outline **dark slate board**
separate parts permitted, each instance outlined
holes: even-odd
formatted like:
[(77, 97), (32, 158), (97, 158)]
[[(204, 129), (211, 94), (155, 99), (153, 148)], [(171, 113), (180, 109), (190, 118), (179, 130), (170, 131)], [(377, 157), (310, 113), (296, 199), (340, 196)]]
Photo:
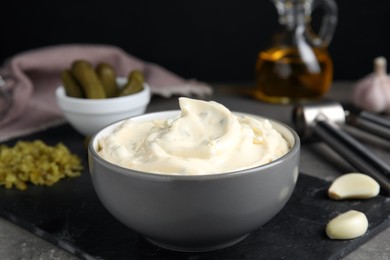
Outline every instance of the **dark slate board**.
[[(213, 252), (199, 253), (187, 253), (171, 251), (159, 248), (149, 243), (139, 235), (120, 223), (109, 214), (101, 204), (93, 189), (88, 171), (87, 154), (83, 144), (84, 138), (78, 134), (67, 124), (19, 139), (27, 140), (42, 139), (48, 144), (53, 145), (61, 141), (82, 158), (85, 168), (85, 172), (81, 177), (72, 179), (65, 179), (51, 187), (40, 187), (30, 186), (27, 191), (9, 190), (0, 187), (0, 215), (14, 223), (82, 258), (95, 259), (228, 259), (274, 259), (278, 258), (299, 259), (337, 259), (348, 254), (390, 224), (390, 199), (380, 196), (370, 200), (332, 201), (327, 198), (326, 193), (329, 183), (320, 179), (301, 174), (292, 197), (282, 211), (268, 223), (254, 231), (246, 239), (231, 247)], [(368, 232), (362, 237), (353, 240), (341, 241), (328, 240), (324, 232), (326, 223), (333, 217), (350, 209), (360, 210), (366, 214), (370, 224)], [(13, 145), (17, 140), (7, 141), (7, 145)]]

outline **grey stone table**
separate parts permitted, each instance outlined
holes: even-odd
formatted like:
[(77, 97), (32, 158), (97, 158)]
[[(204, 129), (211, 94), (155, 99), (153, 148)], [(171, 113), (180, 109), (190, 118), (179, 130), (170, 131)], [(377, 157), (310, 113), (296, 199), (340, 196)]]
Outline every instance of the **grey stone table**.
[[(42, 239), (15, 225), (4, 219), (0, 218), (0, 259), (4, 260), (29, 259), (39, 259), (43, 260), (60, 259), (78, 259), (78, 258)], [(246, 94), (248, 88), (246, 85), (222, 84), (215, 84), (215, 94), (210, 99), (217, 101), (223, 104), (233, 111), (247, 112), (267, 116), (291, 125), (291, 117), (292, 107), (287, 105), (279, 105), (267, 104), (260, 102), (248, 97)], [(300, 163), (300, 171), (307, 174), (328, 180), (332, 180), (339, 175), (353, 170), (353, 168), (323, 143), (318, 142), (303, 145)], [(368, 259), (385, 260), (389, 259), (390, 253), (390, 229), (389, 227), (377, 235), (344, 258), (357, 260), (362, 259)], [(390, 161), (390, 141), (386, 142), (372, 136), (368, 136), (352, 129), (348, 129), (353, 134), (358, 135), (364, 139), (371, 150), (386, 161)], [(340, 101), (348, 101), (352, 90), (352, 85), (347, 82), (336, 82), (333, 86), (327, 97), (336, 99)], [(148, 108), (148, 112), (178, 108), (177, 99), (172, 99), (154, 98)]]

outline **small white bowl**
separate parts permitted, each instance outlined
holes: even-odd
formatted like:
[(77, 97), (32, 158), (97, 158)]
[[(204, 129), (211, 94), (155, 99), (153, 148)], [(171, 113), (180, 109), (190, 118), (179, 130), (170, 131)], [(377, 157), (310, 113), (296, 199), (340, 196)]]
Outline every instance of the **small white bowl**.
[[(56, 96), (58, 105), (68, 122), (80, 133), (87, 136), (92, 136), (104, 127), (110, 124), (123, 119), (143, 114), (146, 110), (147, 106), (150, 102), (151, 94), (150, 87), (146, 84), (144, 84), (144, 89), (140, 92), (127, 96), (102, 99), (89, 99), (75, 98), (66, 96), (64, 86), (59, 86), (56, 90)], [(123, 86), (126, 82), (127, 78), (117, 78), (118, 86)]]

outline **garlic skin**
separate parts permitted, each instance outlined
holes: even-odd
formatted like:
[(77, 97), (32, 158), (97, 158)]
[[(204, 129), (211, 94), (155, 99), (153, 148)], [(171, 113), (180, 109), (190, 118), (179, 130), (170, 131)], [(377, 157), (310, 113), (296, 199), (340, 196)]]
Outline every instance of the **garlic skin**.
[(374, 72), (370, 74), (358, 81), (354, 87), (352, 94), (352, 103), (358, 107), (374, 113), (380, 113), (384, 112), (390, 114), (390, 78), (386, 72), (387, 60), (383, 57), (377, 57), (374, 61)]

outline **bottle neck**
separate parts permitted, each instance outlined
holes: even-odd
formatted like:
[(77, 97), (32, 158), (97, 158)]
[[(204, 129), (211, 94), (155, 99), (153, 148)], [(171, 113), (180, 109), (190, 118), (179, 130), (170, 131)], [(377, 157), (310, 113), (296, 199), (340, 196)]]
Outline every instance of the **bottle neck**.
[(311, 22), (311, 16), (312, 0), (273, 0), (277, 10), (279, 17), (279, 21), (280, 25), (285, 27), (288, 30), (294, 30), (298, 27), (304, 27)]

